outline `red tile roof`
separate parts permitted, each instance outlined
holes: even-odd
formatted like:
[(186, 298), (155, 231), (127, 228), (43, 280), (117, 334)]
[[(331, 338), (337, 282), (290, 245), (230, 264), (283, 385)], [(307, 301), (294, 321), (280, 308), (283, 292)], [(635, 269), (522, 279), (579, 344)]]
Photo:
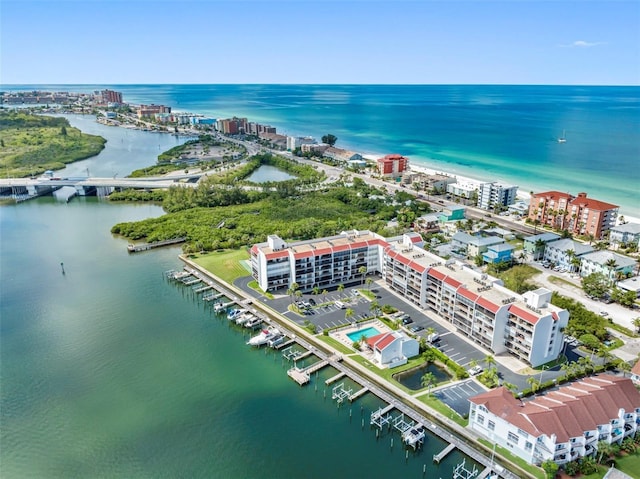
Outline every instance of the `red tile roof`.
[(532, 196), (537, 199), (539, 198), (552, 199), (558, 200), (559, 199), (571, 200), (574, 197), (568, 193), (565, 193), (557, 191), (548, 191), (546, 192), (536, 193)]
[(534, 325), (538, 322), (540, 318), (532, 312), (528, 310), (523, 309), (513, 304), (508, 307), (509, 312), (522, 319)]
[(562, 387), (558, 390), (524, 403), (516, 399), (503, 387), (469, 398), (472, 403), (486, 407), (492, 414), (535, 436), (556, 434), (557, 443), (567, 442), (570, 438), (582, 436), (584, 432), (597, 429), (598, 425), (606, 424), (618, 417), (620, 407), (629, 413), (640, 406), (640, 393), (633, 385), (630, 379), (606, 374), (602, 374)]
[(444, 282), (453, 287), (456, 289), (462, 285), (462, 283), (461, 282), (456, 280), (451, 277), (447, 276), (444, 280)]
[(289, 250), (282, 250), (280, 251), (276, 251), (269, 253), (265, 253), (265, 256), (267, 260), (275, 259), (289, 256)]
[(495, 314), (496, 313), (497, 313), (500, 308), (501, 307), (493, 303), (485, 298), (481, 296), (480, 296), (476, 302), (479, 305)]
[(570, 201), (569, 205), (573, 206), (574, 205), (584, 208), (588, 208), (592, 210), (600, 211), (604, 211), (616, 209), (620, 206), (593, 199), (584, 197), (578, 197)]
[(314, 256), (315, 252), (310, 250), (305, 251), (295, 252), (294, 251), (293, 255), (295, 259), (299, 259), (306, 258), (313, 256)]
[(369, 346), (373, 348), (377, 349), (381, 351), (383, 350), (396, 340), (396, 337), (390, 332), (386, 333), (382, 333), (367, 339), (366, 341)]
[(443, 281), (447, 276), (446, 274), (440, 271), (433, 268), (430, 268), (427, 274), (441, 281)]
[(636, 375), (639, 376), (640, 376), (640, 360), (638, 360), (634, 365), (631, 370), (631, 373)]
[(475, 302), (479, 297), (479, 295), (475, 294), (463, 287), (457, 290), (457, 293), (466, 298), (470, 300)]

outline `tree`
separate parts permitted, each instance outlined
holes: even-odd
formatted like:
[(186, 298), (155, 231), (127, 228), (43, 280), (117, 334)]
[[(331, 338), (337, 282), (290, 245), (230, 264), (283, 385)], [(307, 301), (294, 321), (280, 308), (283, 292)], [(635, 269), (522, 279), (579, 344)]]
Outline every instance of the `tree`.
[(597, 298), (601, 298), (605, 296), (609, 289), (608, 279), (601, 273), (592, 273), (582, 278), (582, 287), (584, 291), (587, 295), (592, 296)]
[(370, 302), (370, 304), (369, 308), (373, 315), (376, 316), (377, 311), (380, 309), (380, 305), (379, 305), (378, 301), (374, 300)]
[(365, 282), (367, 286), (369, 291), (370, 291), (371, 287), (372, 282), (373, 284), (373, 279), (371, 278), (366, 278)]
[(485, 365), (486, 363), (487, 368), (490, 368), (496, 364), (496, 362), (495, 358), (491, 355), (487, 355), (484, 359)]
[(547, 479), (554, 479), (556, 476), (559, 466), (556, 462), (550, 459), (548, 459), (541, 464), (541, 466), (544, 471), (546, 475)]
[(640, 316), (638, 317), (637, 317), (632, 320), (632, 324), (637, 328), (639, 333), (640, 333)]
[(344, 291), (345, 287), (342, 283), (338, 285), (337, 288), (338, 293), (340, 293), (340, 294)]
[(362, 275), (362, 284), (364, 284), (364, 278), (367, 272), (367, 268), (366, 266), (362, 266), (358, 268), (358, 272)]
[(610, 446), (613, 446), (606, 441), (600, 441), (597, 443), (598, 457), (597, 463), (601, 465), (603, 458), (609, 458), (613, 452), (613, 448)]
[(61, 136), (67, 136), (67, 131), (66, 126), (63, 125), (60, 132)]
[(321, 140), (322, 142), (332, 147), (334, 146), (338, 139), (337, 137), (332, 134), (322, 135)]
[(534, 395), (540, 386), (540, 382), (533, 376), (529, 376), (531, 377), (527, 378), (527, 384), (528, 382), (530, 386), (533, 393), (534, 393)]
[(431, 387), (435, 385), (437, 382), (434, 374), (430, 372), (426, 372), (421, 378), (421, 385), (428, 388), (428, 395), (430, 396)]
[(345, 311), (345, 320), (348, 322), (350, 322), (351, 318), (355, 315), (355, 311), (351, 308), (347, 308)]

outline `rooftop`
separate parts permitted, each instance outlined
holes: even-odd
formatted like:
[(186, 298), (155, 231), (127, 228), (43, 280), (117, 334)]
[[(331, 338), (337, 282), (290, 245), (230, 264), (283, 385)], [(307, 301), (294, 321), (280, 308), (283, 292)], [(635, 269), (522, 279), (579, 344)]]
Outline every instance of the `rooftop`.
[(605, 265), (609, 260), (615, 260), (616, 264), (615, 269), (619, 269), (635, 265), (636, 261), (635, 259), (605, 250), (595, 251), (589, 253), (582, 256), (582, 259), (596, 263), (601, 265)]
[(548, 248), (552, 248), (561, 251), (566, 252), (572, 249), (576, 255), (583, 255), (586, 253), (593, 251), (593, 247), (589, 245), (567, 238), (559, 239), (554, 241), (550, 241), (547, 245)]
[(640, 224), (638, 223), (627, 223), (618, 225), (615, 226), (610, 228), (611, 230), (616, 232), (636, 234), (640, 234)]

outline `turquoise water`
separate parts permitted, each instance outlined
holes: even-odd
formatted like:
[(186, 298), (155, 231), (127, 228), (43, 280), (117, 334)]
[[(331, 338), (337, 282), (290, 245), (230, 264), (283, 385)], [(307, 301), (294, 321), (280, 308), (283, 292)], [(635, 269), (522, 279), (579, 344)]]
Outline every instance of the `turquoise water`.
[(368, 328), (358, 331), (346, 334), (352, 342), (358, 341), (363, 337), (370, 338), (381, 333), (375, 328), (373, 327), (368, 327)]
[[(250, 334), (214, 314), (188, 287), (174, 285), (164, 278), (164, 271), (182, 268), (176, 247), (133, 254), (126, 253), (127, 240), (112, 236), (108, 229), (117, 222), (137, 220), (162, 214), (161, 208), (151, 205), (114, 204), (94, 198), (75, 198), (69, 203), (60, 203), (51, 198), (41, 198), (16, 205), (0, 207), (0, 473), (1, 478), (201, 478), (366, 477), (448, 478), (461, 455), (453, 452), (438, 467), (430, 459), (446, 445), (436, 437), (429, 437), (424, 451), (406, 453), (399, 445), (399, 436), (385, 432), (378, 440), (368, 424), (369, 415), (383, 403), (370, 394), (338, 409), (324, 381), (337, 372), (327, 367), (306, 387), (299, 387), (285, 374), (290, 365), (277, 352), (245, 346)], [(145, 159), (123, 155), (117, 168), (123, 170)], [(139, 132), (141, 141), (147, 136), (152, 151), (158, 139), (155, 134)], [(153, 155), (140, 144), (140, 155)]]
[[(594, 198), (620, 205), (622, 214), (640, 217), (640, 87), (576, 86), (440, 85), (38, 85), (41, 89), (84, 91), (110, 87), (123, 92), (125, 100), (134, 103), (163, 103), (181, 111), (198, 112), (219, 118), (237, 115), (275, 126), (282, 134), (322, 136), (330, 132), (338, 137), (337, 146), (369, 154), (380, 155), (395, 152), (409, 157), (412, 162), (435, 169), (487, 180), (496, 179), (519, 186), (523, 192), (555, 189), (575, 194), (584, 191)], [(33, 85), (3, 85), (5, 89), (34, 89)], [(567, 142), (560, 144), (556, 140), (565, 130)]]

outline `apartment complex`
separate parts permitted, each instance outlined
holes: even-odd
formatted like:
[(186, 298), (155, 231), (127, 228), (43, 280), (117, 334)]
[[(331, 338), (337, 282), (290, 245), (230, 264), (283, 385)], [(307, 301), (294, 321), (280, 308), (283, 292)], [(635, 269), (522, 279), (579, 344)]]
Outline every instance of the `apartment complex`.
[(569, 194), (556, 191), (545, 192), (533, 194), (530, 204), (528, 218), (532, 221), (537, 221), (541, 224), (563, 230), (567, 229), (574, 234), (583, 235), (591, 235), (595, 238), (602, 238), (605, 232), (615, 226), (618, 213), (619, 206), (586, 197), (588, 193), (579, 193), (575, 197)]
[(106, 89), (100, 91), (96, 93), (94, 97), (97, 103), (103, 105), (114, 104), (119, 105), (123, 103), (122, 94), (123, 93), (107, 89)]
[(503, 387), (482, 393), (470, 399), (469, 427), (530, 463), (539, 464), (547, 460), (552, 460), (561, 465), (585, 456), (597, 454), (598, 442), (621, 443), (624, 438), (635, 435), (640, 423), (640, 394), (630, 379), (606, 374), (602, 374), (578, 381), (527, 401), (514, 398), (513, 394)]
[(137, 114), (138, 118), (150, 117), (154, 116), (158, 114), (167, 113), (171, 113), (171, 107), (163, 105), (158, 105), (152, 104), (150, 105), (140, 105), (137, 110)]
[(477, 207), (485, 209), (492, 209), (496, 207), (506, 207), (515, 203), (517, 195), (518, 186), (508, 185), (504, 185), (497, 182), (490, 182), (488, 183), (481, 183), (478, 188), (478, 202)]
[(416, 233), (405, 234), (400, 237), (386, 239), (368, 231), (349, 231), (333, 237), (287, 244), (276, 235), (271, 235), (266, 243), (254, 245), (251, 249), (252, 274), (264, 291), (287, 288), (295, 282), (304, 292), (317, 287), (321, 289), (363, 281), (362, 266), (368, 272), (380, 273), (387, 286), (396, 293), (423, 309), (430, 309), (452, 324), (458, 331), (496, 354), (507, 352), (535, 367), (555, 359), (563, 347), (562, 330), (568, 323), (568, 312), (550, 304), (551, 292), (540, 289), (521, 296), (503, 287), (501, 281), (480, 273), (459, 262), (443, 259), (422, 249), (422, 238)]
[(390, 154), (377, 160), (377, 164), (380, 175), (387, 177), (397, 177), (402, 176), (403, 172), (407, 170), (409, 165), (409, 159), (399, 154)]

